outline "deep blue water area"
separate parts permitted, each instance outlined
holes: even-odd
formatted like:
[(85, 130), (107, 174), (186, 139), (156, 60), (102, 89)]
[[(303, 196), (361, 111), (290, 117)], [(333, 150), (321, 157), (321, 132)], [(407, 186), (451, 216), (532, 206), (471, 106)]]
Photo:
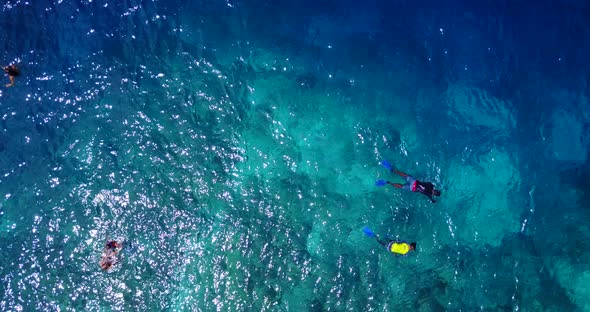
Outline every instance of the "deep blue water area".
[[(192, 1), (134, 0), (34, 1), (8, 0), (1, 3), (0, 65), (16, 64), (21, 72), (13, 87), (0, 89), (0, 311), (590, 311), (590, 163), (588, 151), (590, 140), (590, 3), (586, 1), (332, 1)], [(402, 184), (404, 180), (379, 165), (382, 159), (443, 191), (434, 205), (423, 195), (374, 184), (378, 178)], [(362, 231), (367, 226), (381, 237), (417, 243), (417, 250), (397, 257)], [(123, 242), (118, 263), (108, 272), (98, 266), (107, 239)]]

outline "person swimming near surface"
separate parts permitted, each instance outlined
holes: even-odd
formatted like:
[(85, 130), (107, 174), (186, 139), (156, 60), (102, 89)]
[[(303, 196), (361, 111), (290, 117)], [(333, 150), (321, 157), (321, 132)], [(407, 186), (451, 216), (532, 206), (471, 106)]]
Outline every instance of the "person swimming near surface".
[(122, 244), (121, 244), (116, 241), (107, 241), (107, 242), (103, 251), (102, 258), (99, 264), (101, 268), (105, 271), (107, 271), (112, 268), (112, 266), (116, 264), (118, 262), (116, 257), (118, 253), (119, 250), (123, 247)]
[(412, 176), (398, 170), (394, 168), (384, 159), (381, 163), (382, 166), (394, 173), (402, 177), (406, 180), (406, 184), (394, 183), (384, 180), (377, 180), (375, 184), (378, 186), (382, 186), (388, 184), (394, 187), (414, 192), (418, 192), (423, 194), (430, 198), (432, 203), (436, 203), (434, 196), (441, 196), (441, 191), (436, 189), (432, 183), (428, 182), (423, 182), (416, 179)]
[(20, 72), (16, 66), (17, 65), (12, 64), (3, 68), (4, 70), (9, 76), (10, 83), (5, 85), (6, 87), (10, 87), (14, 85), (15, 81), (15, 77), (19, 76), (20, 74)]
[(374, 237), (380, 245), (386, 247), (388, 251), (393, 253), (397, 256), (398, 255), (405, 255), (411, 251), (416, 250), (416, 242), (408, 243), (403, 241), (399, 241), (390, 239), (386, 241), (381, 240), (372, 230), (367, 227), (366, 226), (363, 230), (366, 235), (370, 237)]

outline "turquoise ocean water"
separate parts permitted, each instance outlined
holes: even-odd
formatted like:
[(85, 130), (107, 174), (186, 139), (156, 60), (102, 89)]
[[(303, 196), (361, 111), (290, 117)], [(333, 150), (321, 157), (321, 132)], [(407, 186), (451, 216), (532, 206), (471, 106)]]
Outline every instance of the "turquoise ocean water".
[[(589, 65), (590, 7), (585, 2), (447, 1), (416, 4), (410, 1), (238, 1), (128, 0), (34, 1), (10, 0), (2, 2), (0, 39), (3, 65), (17, 63), (21, 72), (14, 86), (0, 91), (0, 311), (590, 311), (589, 147), (590, 135)], [(383, 159), (442, 190), (442, 198), (434, 205), (421, 195), (373, 185), (377, 178), (403, 182), (378, 164)], [(417, 242), (417, 252), (397, 258), (361, 231), (366, 225), (382, 236)], [(98, 265), (106, 239), (123, 241), (120, 263), (110, 272), (102, 272)]]

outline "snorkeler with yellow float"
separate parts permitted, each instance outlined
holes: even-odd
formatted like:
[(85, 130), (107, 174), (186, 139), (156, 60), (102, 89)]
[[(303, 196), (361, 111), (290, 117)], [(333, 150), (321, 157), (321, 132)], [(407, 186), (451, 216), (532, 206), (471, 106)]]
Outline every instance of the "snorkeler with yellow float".
[(387, 242), (379, 239), (379, 238), (370, 228), (366, 227), (362, 230), (367, 236), (376, 238), (377, 242), (383, 246), (387, 248), (388, 251), (396, 255), (405, 255), (409, 252), (416, 249), (416, 242), (409, 243), (402, 241), (393, 240), (389, 239)]

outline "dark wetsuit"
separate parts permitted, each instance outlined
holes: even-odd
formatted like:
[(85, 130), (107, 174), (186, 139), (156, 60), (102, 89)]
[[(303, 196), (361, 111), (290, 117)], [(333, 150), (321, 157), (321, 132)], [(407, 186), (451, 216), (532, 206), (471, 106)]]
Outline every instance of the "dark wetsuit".
[(112, 251), (116, 250), (117, 246), (117, 242), (115, 241), (111, 241), (106, 244), (106, 248), (112, 250)]
[(429, 197), (432, 203), (436, 203), (433, 196), (434, 190), (434, 186), (432, 183), (428, 182), (424, 182), (417, 180), (416, 179), (415, 185), (412, 189), (412, 191), (421, 193)]
[(19, 76), (20, 73), (19, 73), (18, 69), (15, 68), (11, 66), (8, 66), (4, 68), (5, 72), (10, 76), (16, 77)]

